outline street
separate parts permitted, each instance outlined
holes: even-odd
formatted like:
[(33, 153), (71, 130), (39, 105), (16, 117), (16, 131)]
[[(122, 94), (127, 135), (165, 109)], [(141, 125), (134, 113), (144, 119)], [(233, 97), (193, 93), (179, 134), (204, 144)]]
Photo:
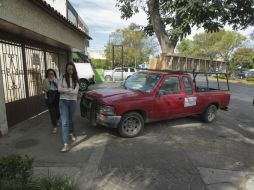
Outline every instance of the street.
[[(0, 157), (13, 153), (27, 154), (35, 158), (35, 174), (51, 172), (58, 174), (65, 174), (76, 178), (82, 190), (84, 189), (115, 190), (125, 189), (130, 190), (153, 190), (157, 189), (188, 190), (213, 190), (254, 189), (254, 109), (252, 102), (254, 95), (254, 87), (240, 84), (230, 84), (232, 96), (229, 111), (219, 111), (215, 122), (208, 124), (204, 123), (197, 117), (186, 118), (147, 124), (143, 134), (139, 137), (128, 139), (121, 138), (116, 130), (90, 126), (86, 120), (80, 117), (78, 110), (76, 116), (76, 132), (78, 139), (72, 146), (71, 151), (65, 154), (59, 152), (62, 145), (60, 129), (57, 135), (50, 134), (50, 123), (48, 113), (41, 114), (37, 117), (24, 122), (11, 129), (8, 136), (0, 139)], [(91, 89), (106, 87), (119, 85), (116, 83), (110, 84), (97, 84)]]

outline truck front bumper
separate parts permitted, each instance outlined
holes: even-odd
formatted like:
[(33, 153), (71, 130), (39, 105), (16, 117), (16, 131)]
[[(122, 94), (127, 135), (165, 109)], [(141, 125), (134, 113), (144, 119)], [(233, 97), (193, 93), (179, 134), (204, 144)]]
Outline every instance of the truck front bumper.
[(121, 119), (121, 116), (109, 116), (103, 115), (98, 113), (98, 107), (97, 102), (86, 98), (83, 96), (81, 100), (80, 105), (81, 116), (84, 117), (89, 120), (89, 122), (93, 125), (99, 124), (100, 125), (107, 127), (113, 128), (117, 128), (119, 123)]
[(97, 114), (96, 121), (96, 123), (106, 127), (113, 128), (117, 128), (119, 123), (121, 119), (121, 116), (106, 116), (101, 114)]

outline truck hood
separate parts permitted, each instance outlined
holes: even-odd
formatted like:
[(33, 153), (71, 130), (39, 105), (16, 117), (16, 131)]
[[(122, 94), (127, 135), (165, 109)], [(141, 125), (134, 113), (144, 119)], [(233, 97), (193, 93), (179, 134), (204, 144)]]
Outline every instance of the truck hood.
[(123, 100), (128, 101), (128, 99), (138, 98), (145, 97), (143, 96), (147, 93), (143, 93), (138, 91), (128, 89), (118, 88), (111, 88), (107, 89), (99, 89), (90, 91), (86, 93), (87, 98), (96, 99), (105, 103), (117, 102)]

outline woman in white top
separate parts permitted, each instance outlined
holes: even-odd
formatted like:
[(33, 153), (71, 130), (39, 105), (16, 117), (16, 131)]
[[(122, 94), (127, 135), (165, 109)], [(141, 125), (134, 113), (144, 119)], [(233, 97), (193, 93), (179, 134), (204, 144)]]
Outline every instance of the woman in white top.
[(59, 104), (60, 112), (62, 127), (62, 134), (64, 146), (61, 150), (61, 152), (66, 152), (69, 150), (68, 141), (69, 134), (74, 142), (76, 139), (73, 132), (74, 132), (74, 127), (73, 120), (77, 104), (77, 96), (79, 88), (77, 72), (74, 63), (71, 62), (66, 64), (65, 74), (59, 79), (58, 86), (58, 90), (60, 93), (60, 99)]

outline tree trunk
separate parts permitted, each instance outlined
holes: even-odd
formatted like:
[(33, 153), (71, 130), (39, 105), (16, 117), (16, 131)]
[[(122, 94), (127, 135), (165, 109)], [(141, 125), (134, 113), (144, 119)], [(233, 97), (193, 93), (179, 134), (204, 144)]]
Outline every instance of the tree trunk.
[(175, 42), (172, 40), (170, 40), (165, 29), (165, 26), (161, 19), (159, 7), (159, 0), (148, 0), (147, 2), (150, 18), (153, 29), (156, 35), (161, 47), (162, 53), (174, 53), (174, 50), (177, 42)]

